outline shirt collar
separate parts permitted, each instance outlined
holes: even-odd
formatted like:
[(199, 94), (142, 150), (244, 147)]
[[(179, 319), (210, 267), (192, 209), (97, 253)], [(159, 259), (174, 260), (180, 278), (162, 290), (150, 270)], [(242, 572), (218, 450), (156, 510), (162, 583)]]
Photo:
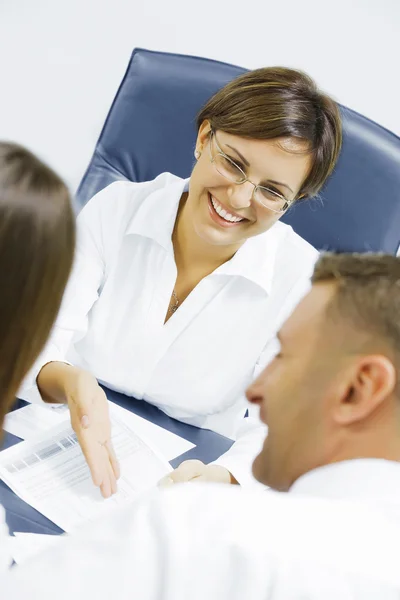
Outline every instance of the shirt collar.
[(134, 234), (149, 238), (155, 241), (168, 251), (172, 251), (172, 236), (181, 197), (183, 192), (188, 191), (189, 179), (183, 179), (170, 175), (172, 182), (152, 192), (140, 206), (126, 229), (126, 234)]
[(281, 223), (277, 222), (266, 232), (248, 239), (246, 241), (236, 253), (231, 260), (225, 263), (214, 272), (215, 275), (234, 275), (243, 277), (251, 281), (263, 289), (268, 295), (271, 293), (275, 270), (275, 266), (278, 250), (284, 227)]
[[(171, 239), (182, 193), (188, 191), (190, 179), (183, 179), (170, 175), (172, 182), (152, 192), (140, 206), (127, 228), (125, 233), (138, 235), (152, 239), (168, 251), (173, 251)], [(247, 240), (230, 260), (214, 271), (212, 275), (223, 275), (244, 277), (259, 286), (269, 295), (271, 292), (275, 269), (275, 263), (278, 249), (284, 226), (278, 221), (268, 231)]]
[(290, 494), (313, 496), (340, 499), (361, 499), (365, 501), (370, 501), (386, 499), (399, 501), (400, 493), (400, 463), (388, 460), (363, 458), (339, 462), (315, 469), (300, 477), (292, 486), (289, 491)]

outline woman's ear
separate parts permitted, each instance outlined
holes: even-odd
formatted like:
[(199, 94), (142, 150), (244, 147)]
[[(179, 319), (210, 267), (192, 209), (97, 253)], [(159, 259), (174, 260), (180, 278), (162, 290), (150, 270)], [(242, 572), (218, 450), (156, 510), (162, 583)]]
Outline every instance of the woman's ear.
[(199, 128), (196, 143), (196, 150), (201, 153), (202, 152), (204, 147), (208, 141), (211, 131), (211, 126), (210, 121), (206, 119), (201, 124)]
[(347, 382), (343, 384), (341, 397), (338, 397), (334, 411), (334, 418), (337, 424), (345, 426), (366, 420), (377, 410), (382, 407), (385, 402), (394, 392), (397, 380), (396, 375), (396, 370), (390, 359), (382, 355), (370, 355), (360, 357), (357, 362), (350, 367), (346, 374)]

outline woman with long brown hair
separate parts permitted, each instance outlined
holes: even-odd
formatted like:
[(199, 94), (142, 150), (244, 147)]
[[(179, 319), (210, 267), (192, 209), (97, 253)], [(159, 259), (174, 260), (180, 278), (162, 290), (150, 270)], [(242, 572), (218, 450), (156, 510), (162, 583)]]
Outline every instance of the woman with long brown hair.
[[(27, 150), (15, 144), (0, 142), (0, 426), (6, 413), (11, 408), (18, 388), (45, 344), (58, 312), (66, 283), (69, 276), (73, 258), (75, 242), (75, 221), (68, 191), (64, 183), (53, 171)], [(10, 561), (0, 538), (0, 563), (3, 568)], [(0, 521), (3, 534), (5, 533), (4, 511), (0, 505)]]
[[(283, 68), (265, 68), (246, 73), (225, 86), (205, 105), (198, 116), (194, 166), (190, 179), (184, 180), (165, 172), (151, 182), (137, 183), (122, 181), (114, 183), (91, 199), (80, 215), (76, 265), (54, 333), (25, 390), (48, 402), (68, 402), (71, 420), (95, 481), (106, 497), (115, 491), (118, 467), (110, 438), (111, 431), (106, 397), (97, 380), (112, 388), (153, 404), (171, 416), (195, 426), (214, 430), (236, 441), (230, 451), (209, 467), (197, 461), (184, 463), (168, 481), (199, 479), (244, 483), (251, 482), (251, 465), (265, 432), (256, 415), (243, 419), (248, 408), (243, 391), (256, 374), (269, 362), (275, 350), (275, 332), (307, 289), (318, 252), (279, 219), (292, 205), (318, 194), (334, 167), (341, 147), (341, 122), (337, 104), (318, 89), (312, 79), (299, 71)], [(173, 153), (175, 139), (169, 141)]]

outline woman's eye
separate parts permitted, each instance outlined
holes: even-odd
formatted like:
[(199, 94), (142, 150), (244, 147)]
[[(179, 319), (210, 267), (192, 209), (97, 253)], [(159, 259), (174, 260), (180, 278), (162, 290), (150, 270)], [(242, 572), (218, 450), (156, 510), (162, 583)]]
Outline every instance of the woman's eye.
[(262, 187), (261, 190), (263, 197), (268, 200), (272, 202), (281, 203), (283, 199), (282, 195), (276, 190), (274, 188), (270, 188)]
[(224, 161), (224, 166), (229, 169), (236, 173), (241, 173), (240, 167), (233, 162), (228, 158), (227, 157), (223, 157)]

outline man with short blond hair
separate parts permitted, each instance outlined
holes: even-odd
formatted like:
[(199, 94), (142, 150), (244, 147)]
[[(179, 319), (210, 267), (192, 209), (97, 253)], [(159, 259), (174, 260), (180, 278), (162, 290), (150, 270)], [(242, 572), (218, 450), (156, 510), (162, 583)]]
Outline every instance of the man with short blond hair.
[(389, 256), (368, 254), (364, 255), (323, 255), (316, 267), (311, 290), (279, 331), (280, 347), (273, 361), (247, 391), (249, 401), (260, 406), (260, 417), (270, 428), (263, 447), (254, 462), (253, 471), (258, 480), (279, 491), (246, 491), (237, 486), (218, 484), (184, 484), (147, 497), (126, 510), (77, 534), (48, 554), (19, 569), (0, 584), (7, 600), (26, 598), (88, 599), (193, 600), (394, 600), (400, 598), (400, 567), (398, 547), (400, 536), (400, 403), (399, 391), (400, 355), (400, 259)]
[[(400, 460), (400, 402), (399, 391), (400, 355), (400, 260), (392, 256), (373, 254), (325, 254), (317, 263), (313, 277), (313, 287), (278, 333), (280, 349), (276, 357), (248, 390), (248, 399), (261, 405), (261, 418), (270, 426), (262, 454), (256, 459), (253, 470), (258, 479), (276, 489), (287, 490), (303, 474), (317, 467), (358, 458), (384, 459), (394, 461)], [(392, 466), (397, 470), (397, 462)]]

